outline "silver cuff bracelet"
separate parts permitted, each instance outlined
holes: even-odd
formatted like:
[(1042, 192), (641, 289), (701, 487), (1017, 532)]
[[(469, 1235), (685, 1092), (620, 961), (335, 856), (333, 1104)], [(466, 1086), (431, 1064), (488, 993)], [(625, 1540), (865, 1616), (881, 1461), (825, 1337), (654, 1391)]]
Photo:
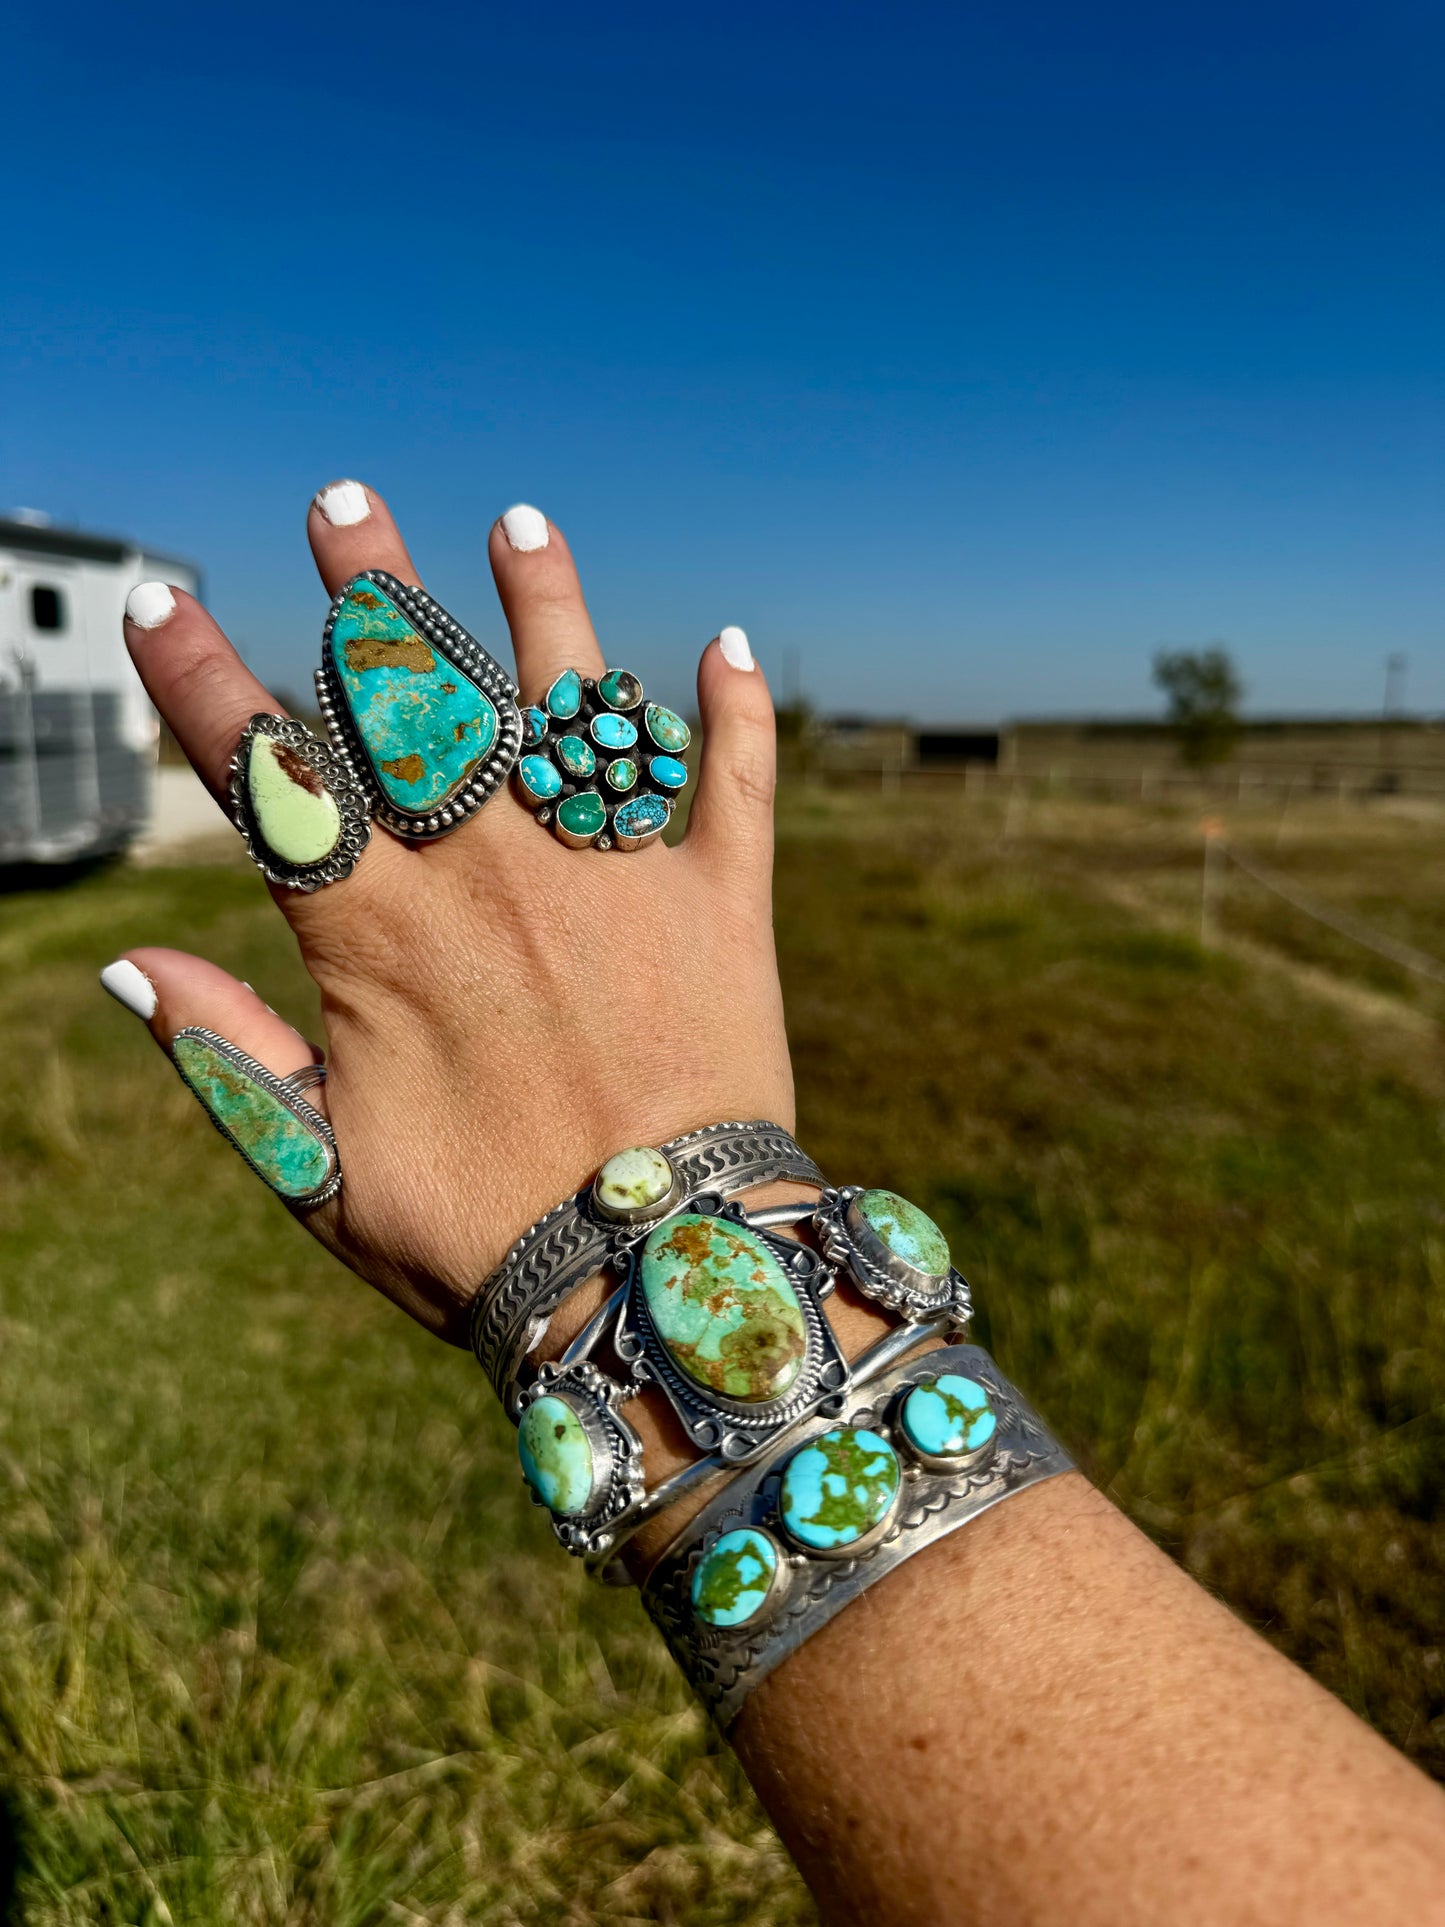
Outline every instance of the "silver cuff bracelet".
[(723, 1730), (732, 1723), (753, 1688), (856, 1597), (912, 1556), (1012, 1494), (1073, 1467), (1069, 1456), (981, 1347), (957, 1345), (928, 1352), (874, 1381), (837, 1419), (814, 1418), (792, 1429), (782, 1450), (741, 1472), (695, 1517), (653, 1570), (642, 1598), (683, 1671)]

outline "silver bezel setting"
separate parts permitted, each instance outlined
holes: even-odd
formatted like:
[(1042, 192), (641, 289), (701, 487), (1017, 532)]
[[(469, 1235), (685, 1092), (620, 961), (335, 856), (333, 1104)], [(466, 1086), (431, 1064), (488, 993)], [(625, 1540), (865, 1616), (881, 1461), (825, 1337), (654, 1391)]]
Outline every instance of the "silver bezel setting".
[[(352, 779), (370, 799), (372, 817), (398, 837), (411, 841), (428, 841), (450, 833), (479, 812), (514, 768), (521, 749), (522, 723), (515, 686), (492, 656), (439, 604), (418, 587), (406, 585), (382, 570), (367, 570), (348, 580), (334, 596), (323, 633), (322, 663), (315, 676), (318, 699), (327, 730)], [(407, 812), (392, 802), (380, 784), (349, 708), (333, 652), (332, 639), (336, 618), (346, 597), (359, 583), (371, 583), (384, 593), (434, 649), (471, 679), (493, 703), (498, 721), (497, 738), (445, 803), (430, 812)]]
[[(295, 719), (260, 712), (250, 719), (238, 742), (229, 766), (229, 814), (243, 838), (249, 856), (269, 882), (308, 893), (348, 877), (371, 838), (370, 805), (366, 792), (354, 782), (349, 764), (328, 744)], [(338, 810), (342, 822), (337, 841), (324, 859), (314, 864), (292, 864), (275, 852), (266, 841), (251, 805), (247, 784), (250, 747), (257, 735), (265, 735), (295, 751), (318, 774)]]
[[(278, 1192), (267, 1175), (206, 1105), (200, 1106), (215, 1129), (285, 1205), (307, 1210), (328, 1201), (341, 1188), (342, 1174), (335, 1138), (327, 1118), (312, 1106), (285, 1078), (278, 1077), (240, 1048), (205, 1026), (188, 1026), (175, 1033), (173, 1044), (184, 1038), (197, 1038), (237, 1065), (246, 1075), (285, 1105), (321, 1143), (328, 1156), (328, 1177), (314, 1191), (295, 1197)], [(197, 1095), (172, 1057), (173, 1066), (192, 1097)]]
[[(612, 1158), (605, 1161), (591, 1187), (592, 1208), (599, 1219), (622, 1226), (634, 1228), (653, 1225), (676, 1210), (686, 1195), (685, 1180), (674, 1162), (659, 1146), (635, 1146), (624, 1150), (649, 1150), (662, 1157), (671, 1173), (671, 1181), (668, 1191), (654, 1203), (644, 1206), (615, 1208), (604, 1203), (599, 1190), (603, 1173)], [(619, 1157), (626, 1152), (612, 1154)]]
[(693, 1616), (698, 1646), (706, 1648), (710, 1635), (717, 1635), (716, 1644), (729, 1643), (745, 1628), (750, 1630), (760, 1628), (776, 1616), (789, 1594), (796, 1568), (788, 1544), (780, 1533), (765, 1525), (748, 1523), (745, 1527), (735, 1524), (707, 1533), (699, 1543), (689, 1574), (689, 1599), (691, 1603), (691, 1584), (698, 1568), (720, 1540), (732, 1532), (745, 1529), (757, 1532), (771, 1543), (777, 1553), (777, 1563), (765, 1598), (757, 1610), (746, 1619), (731, 1626), (718, 1625), (704, 1618), (693, 1607)]
[(830, 1430), (872, 1430), (892, 1451), (898, 1466), (898, 1480), (887, 1508), (874, 1525), (848, 1543), (829, 1547), (816, 1546), (795, 1536), (786, 1523), (781, 1502), (782, 1483), (788, 1467), (796, 1456), (828, 1435), (826, 1431), (815, 1432), (789, 1452), (777, 1468), (777, 1484), (772, 1496), (777, 1530), (788, 1547), (804, 1563), (811, 1561), (833, 1562), (864, 1558), (890, 1537), (903, 1495), (907, 1476), (907, 1465), (895, 1437), (886, 1425), (863, 1426), (841, 1423)]
[(828, 1262), (846, 1271), (861, 1293), (912, 1322), (921, 1322), (946, 1314), (956, 1331), (964, 1332), (972, 1316), (971, 1294), (967, 1282), (954, 1267), (941, 1279), (921, 1271), (890, 1251), (855, 1206), (865, 1187), (849, 1186), (824, 1191), (811, 1222)]
[[(982, 1379), (974, 1378), (973, 1382), (982, 1386), (990, 1401), (990, 1410), (995, 1420), (993, 1432), (981, 1446), (956, 1454), (929, 1453), (910, 1437), (903, 1420), (903, 1408), (914, 1392), (936, 1384), (938, 1378), (949, 1373), (926, 1373), (898, 1394), (889, 1411), (889, 1434), (902, 1455), (927, 1471), (943, 1474), (965, 1473), (987, 1464), (997, 1452), (1003, 1428), (1003, 1421), (992, 1389)], [(960, 1377), (973, 1375), (955, 1373)]]
[(745, 1210), (715, 1194), (698, 1194), (688, 1200), (687, 1211), (742, 1226), (765, 1245), (782, 1266), (797, 1296), (805, 1324), (806, 1348), (799, 1374), (783, 1398), (754, 1403), (731, 1399), (698, 1386), (674, 1363), (664, 1340), (653, 1324), (641, 1285), (641, 1255), (645, 1239), (637, 1239), (622, 1256), (626, 1292), (613, 1342), (615, 1351), (638, 1383), (654, 1383), (665, 1394), (694, 1445), (734, 1466), (746, 1465), (798, 1420), (814, 1413), (829, 1417), (841, 1411), (850, 1383), (849, 1366), (820, 1307), (821, 1286), (830, 1280), (825, 1266), (812, 1249), (750, 1224)]
[(543, 1364), (535, 1380), (519, 1394), (516, 1404), (517, 1423), (531, 1405), (548, 1396), (559, 1397), (575, 1412), (593, 1453), (594, 1497), (583, 1514), (556, 1515), (523, 1479), (533, 1502), (547, 1513), (559, 1543), (574, 1555), (594, 1558), (610, 1551), (616, 1522), (642, 1498), (645, 1486), (642, 1440), (618, 1408), (631, 1394), (629, 1389), (609, 1378), (587, 1360), (567, 1365)]

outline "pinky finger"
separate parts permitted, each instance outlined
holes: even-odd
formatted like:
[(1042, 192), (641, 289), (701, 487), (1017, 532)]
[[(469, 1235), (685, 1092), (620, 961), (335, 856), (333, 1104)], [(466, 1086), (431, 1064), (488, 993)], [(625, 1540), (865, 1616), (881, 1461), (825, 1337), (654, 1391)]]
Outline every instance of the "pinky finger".
[[(111, 963), (100, 974), (101, 984), (121, 1005), (142, 1020), (218, 1128), (258, 1175), (290, 1205), (319, 1204), (336, 1191), (340, 1169), (326, 1114), (324, 1084), (306, 1087), (299, 1111), (271, 1086), (319, 1062), (320, 1053), (262, 1001), (255, 991), (204, 959), (164, 948), (140, 948)], [(319, 1129), (306, 1112), (320, 1113)], [(217, 1049), (216, 1039), (233, 1050)]]

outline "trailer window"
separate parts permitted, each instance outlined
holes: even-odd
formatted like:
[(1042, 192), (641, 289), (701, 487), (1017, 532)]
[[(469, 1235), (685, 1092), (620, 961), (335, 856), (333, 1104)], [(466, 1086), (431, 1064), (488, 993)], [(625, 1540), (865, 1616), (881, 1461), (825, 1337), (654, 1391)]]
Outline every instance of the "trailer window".
[(30, 593), (31, 615), (33, 627), (38, 631), (60, 632), (66, 627), (64, 601), (61, 591), (52, 586), (36, 584), (32, 587)]

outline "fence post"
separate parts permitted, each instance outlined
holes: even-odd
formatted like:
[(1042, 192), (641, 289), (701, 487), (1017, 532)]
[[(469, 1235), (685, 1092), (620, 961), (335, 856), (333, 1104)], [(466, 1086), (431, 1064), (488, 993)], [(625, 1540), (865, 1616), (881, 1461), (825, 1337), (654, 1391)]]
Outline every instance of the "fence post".
[(1204, 838), (1201, 899), (1200, 940), (1202, 947), (1209, 947), (1215, 942), (1217, 934), (1216, 902), (1223, 858), (1222, 843), (1224, 825), (1219, 818), (1205, 818), (1201, 825)]

